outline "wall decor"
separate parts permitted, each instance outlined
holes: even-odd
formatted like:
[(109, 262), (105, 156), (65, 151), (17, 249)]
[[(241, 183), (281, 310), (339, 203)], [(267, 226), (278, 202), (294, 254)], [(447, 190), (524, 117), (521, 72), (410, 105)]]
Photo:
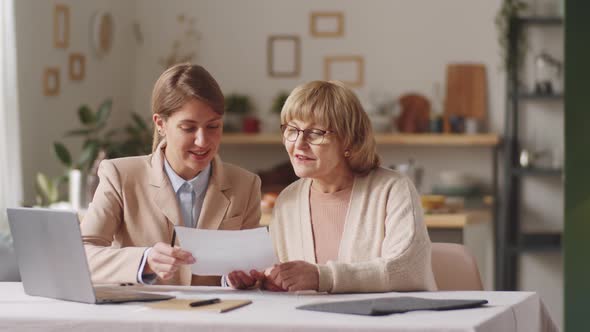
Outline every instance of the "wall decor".
[(69, 44), (70, 13), (68, 5), (56, 4), (54, 8), (53, 26), (54, 30), (53, 32), (54, 48), (68, 48)]
[(78, 53), (73, 53), (69, 55), (69, 76), (70, 80), (76, 81), (80, 81), (84, 79), (85, 73), (85, 55)]
[(270, 77), (284, 78), (285, 77), (298, 77), (300, 73), (301, 53), (300, 39), (299, 36), (293, 35), (272, 35), (268, 37), (267, 44), (267, 72)]
[(43, 91), (45, 96), (57, 96), (60, 91), (60, 75), (59, 68), (55, 67), (49, 67), (45, 69), (43, 76)]
[(339, 37), (343, 36), (344, 32), (344, 14), (341, 12), (312, 12), (310, 19), (310, 34), (315, 37)]
[(168, 55), (159, 59), (159, 63), (166, 69), (176, 64), (188, 62), (190, 63), (195, 62), (198, 56), (197, 51), (197, 47), (201, 37), (201, 33), (195, 28), (196, 20), (194, 17), (187, 17), (183, 14), (177, 15), (177, 21), (180, 27), (181, 31), (177, 37), (173, 42), (171, 51)]
[(114, 22), (111, 14), (106, 11), (98, 11), (92, 17), (90, 29), (91, 29), (90, 34), (91, 47), (96, 55), (100, 57), (107, 55), (110, 51), (112, 47), (114, 32)]
[(361, 56), (328, 56), (324, 58), (324, 80), (339, 80), (351, 87), (360, 87), (364, 85), (364, 58)]
[(144, 40), (143, 35), (141, 28), (141, 26), (139, 22), (135, 21), (132, 26), (133, 26), (133, 29), (134, 37), (136, 41), (139, 45), (142, 45)]

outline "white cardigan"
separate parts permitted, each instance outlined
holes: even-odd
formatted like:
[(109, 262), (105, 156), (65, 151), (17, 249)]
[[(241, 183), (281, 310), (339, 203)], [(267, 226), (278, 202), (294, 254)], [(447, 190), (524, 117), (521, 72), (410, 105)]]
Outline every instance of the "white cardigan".
[[(373, 292), (435, 290), (436, 285), (431, 266), (431, 244), (423, 219), (423, 213), (419, 196), (412, 182), (406, 177), (395, 171), (379, 167), (365, 176), (357, 176), (354, 181), (351, 197), (337, 260), (318, 266), (319, 274), (319, 291), (336, 293), (349, 292)], [(309, 196), (312, 179), (300, 179), (281, 192), (276, 202), (270, 227), (271, 234), (278, 257), (281, 262), (301, 260), (316, 264), (310, 212)]]

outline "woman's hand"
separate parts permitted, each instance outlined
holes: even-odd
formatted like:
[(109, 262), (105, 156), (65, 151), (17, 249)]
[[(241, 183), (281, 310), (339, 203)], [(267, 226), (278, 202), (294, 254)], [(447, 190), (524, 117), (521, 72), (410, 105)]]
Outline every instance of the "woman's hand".
[(189, 264), (193, 264), (197, 261), (190, 252), (184, 250), (179, 247), (171, 247), (168, 243), (158, 242), (153, 246), (148, 255), (147, 260), (147, 264), (145, 265), (143, 273), (146, 274), (155, 273), (160, 279), (167, 280), (172, 278), (181, 265)]
[(271, 268), (266, 269), (264, 273), (254, 270), (250, 271), (250, 275), (254, 278), (258, 280), (260, 288), (266, 290), (277, 292), (282, 292), (286, 291), (286, 290), (275, 284), (267, 277), (267, 273), (270, 274), (270, 271), (275, 267), (271, 267)]
[(227, 282), (229, 286), (235, 289), (248, 289), (253, 287), (257, 284), (258, 279), (250, 275), (249, 275), (242, 271), (233, 271), (227, 275)]
[(285, 290), (291, 291), (310, 290), (318, 290), (319, 284), (319, 273), (316, 265), (303, 261), (291, 261), (274, 266), (270, 271), (265, 271), (266, 277), (275, 285)]

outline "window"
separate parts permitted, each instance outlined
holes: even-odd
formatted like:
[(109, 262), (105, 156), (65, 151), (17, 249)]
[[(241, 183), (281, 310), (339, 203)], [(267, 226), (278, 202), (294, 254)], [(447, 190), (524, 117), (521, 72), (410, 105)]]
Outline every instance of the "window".
[(14, 28), (14, 0), (6, 0), (0, 2), (0, 53), (0, 72), (2, 76), (0, 80), (0, 238), (9, 232), (6, 217), (6, 208), (21, 205), (22, 197), (22, 185), (20, 155), (20, 142), (18, 108), (18, 95), (16, 71), (16, 46)]

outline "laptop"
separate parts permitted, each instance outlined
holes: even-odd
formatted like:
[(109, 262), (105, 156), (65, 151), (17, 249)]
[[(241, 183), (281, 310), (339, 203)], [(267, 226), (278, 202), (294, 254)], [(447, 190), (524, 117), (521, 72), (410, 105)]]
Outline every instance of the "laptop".
[(148, 293), (129, 290), (119, 286), (111, 287), (100, 286), (94, 287), (92, 283), (85, 251), (81, 237), (81, 233), (77, 214), (73, 211), (54, 210), (38, 208), (7, 208), (7, 214), (22, 282), (26, 294), (36, 296), (87, 303), (94, 303), (98, 304), (166, 300), (175, 296)]

